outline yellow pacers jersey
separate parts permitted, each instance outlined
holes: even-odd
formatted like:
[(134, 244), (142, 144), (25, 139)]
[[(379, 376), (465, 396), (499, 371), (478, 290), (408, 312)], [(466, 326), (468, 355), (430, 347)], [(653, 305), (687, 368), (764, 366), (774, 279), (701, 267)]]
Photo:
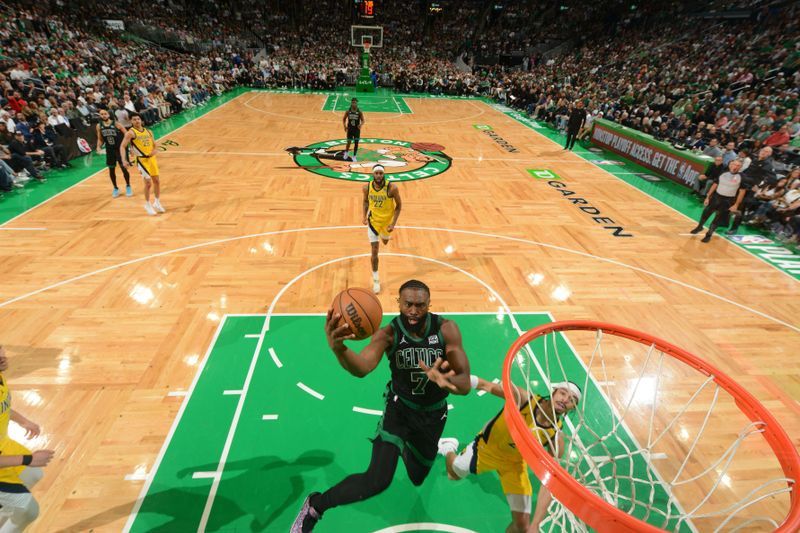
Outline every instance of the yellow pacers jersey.
[[(0, 374), (0, 454), (5, 455), (28, 455), (32, 453), (24, 446), (11, 439), (8, 435), (8, 429), (11, 411), (11, 397), (8, 386), (3, 376)], [(23, 485), (18, 475), (27, 467), (23, 466), (0, 468), (0, 490), (2, 490), (4, 484)]]
[[(493, 419), (489, 421), (478, 437), (486, 443), (480, 453), (488, 453), (497, 458), (506, 458), (510, 460), (521, 461), (521, 457), (512, 438), (502, 410)], [(540, 409), (539, 404), (543, 397), (535, 394), (530, 401), (534, 404), (532, 409), (527, 402), (520, 408), (520, 413), (523, 417), (527, 425), (536, 436), (542, 445), (548, 445), (553, 440), (556, 433), (563, 425), (563, 420), (559, 419), (554, 427), (545, 428), (536, 424), (534, 417), (535, 413)], [(552, 413), (545, 413), (552, 418)]]
[(137, 166), (145, 179), (150, 179), (150, 176), (159, 176), (159, 170), (154, 151), (154, 142), (150, 132), (145, 128), (141, 131), (134, 128), (130, 128), (134, 133), (134, 138), (130, 141), (133, 148), (133, 152), (136, 157)]
[(134, 136), (131, 142), (134, 148), (134, 153), (137, 157), (142, 156), (146, 157), (152, 155), (153, 149), (153, 141), (150, 132), (145, 127), (141, 131), (134, 128), (130, 129), (134, 132)]
[(383, 186), (380, 190), (376, 190), (374, 186), (374, 181), (369, 181), (368, 198), (369, 220), (374, 230), (381, 234), (386, 234), (386, 228), (392, 221), (395, 209), (395, 203), (393, 198), (388, 195), (389, 182), (385, 181)]

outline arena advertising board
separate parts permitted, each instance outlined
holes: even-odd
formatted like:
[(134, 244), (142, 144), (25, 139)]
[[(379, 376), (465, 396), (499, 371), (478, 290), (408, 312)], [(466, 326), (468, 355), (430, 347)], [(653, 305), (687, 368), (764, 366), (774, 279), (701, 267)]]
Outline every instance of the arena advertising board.
[(704, 158), (688, 152), (684, 153), (674, 149), (667, 144), (656, 141), (640, 133), (598, 118), (595, 123), (592, 135), (592, 142), (637, 164), (687, 187), (691, 186), (700, 174), (703, 174), (712, 160)]

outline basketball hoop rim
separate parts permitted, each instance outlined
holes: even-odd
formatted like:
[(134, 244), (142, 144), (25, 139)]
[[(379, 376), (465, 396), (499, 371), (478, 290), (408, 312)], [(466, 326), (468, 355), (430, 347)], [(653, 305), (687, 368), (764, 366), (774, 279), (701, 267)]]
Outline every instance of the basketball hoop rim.
[[(549, 323), (525, 332), (515, 341), (507, 352), (503, 367), (502, 382), (505, 397), (504, 416), (518, 449), (528, 465), (556, 499), (588, 525), (601, 533), (660, 533), (664, 530), (641, 521), (608, 503), (585, 487), (571, 475), (539, 444), (532, 438), (527, 425), (513, 400), (514, 396), (511, 387), (511, 371), (517, 354), (533, 339), (552, 333), (580, 330), (587, 331), (599, 331), (649, 345), (654, 344), (662, 352), (694, 368), (706, 376), (713, 376), (714, 382), (730, 394), (741, 411), (753, 422), (761, 421), (765, 423), (763, 435), (772, 449), (781, 465), (786, 478), (796, 480), (800, 474), (800, 458), (790, 438), (774, 417), (749, 391), (715, 367), (686, 351), (655, 336), (622, 326), (597, 321), (569, 320)], [(778, 533), (792, 533), (800, 530), (800, 495), (795, 482), (789, 484), (793, 489), (790, 494), (791, 506), (785, 519), (774, 531)]]

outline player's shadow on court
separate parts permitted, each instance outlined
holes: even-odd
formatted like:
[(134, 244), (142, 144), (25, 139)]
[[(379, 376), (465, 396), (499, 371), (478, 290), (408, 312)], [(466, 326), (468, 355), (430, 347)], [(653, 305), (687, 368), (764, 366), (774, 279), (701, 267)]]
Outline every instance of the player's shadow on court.
[[(333, 462), (334, 456), (330, 451), (318, 450), (311, 450), (290, 461), (276, 456), (259, 457), (225, 464), (226, 475), (223, 479), (218, 494), (230, 494), (239, 496), (231, 508), (226, 507), (232, 501), (219, 502), (215, 501), (212, 517), (240, 517), (242, 512), (251, 517), (250, 531), (271, 531), (277, 527), (275, 523), (285, 512), (290, 515), (283, 521), (287, 527), (302, 504), (304, 498), (310, 490), (306, 488), (304, 478), (309, 471), (326, 467)], [(191, 471), (212, 471), (216, 469), (215, 464), (195, 467)], [(230, 474), (243, 470), (243, 474), (232, 479), (227, 479)], [(210, 525), (221, 525), (214, 520)]]
[[(8, 373), (12, 380), (35, 372), (42, 369), (54, 369), (59, 368), (64, 351), (60, 348), (37, 348), (29, 346), (20, 345), (4, 344), (8, 356), (9, 356), (11, 369)], [(69, 358), (70, 365), (73, 366), (81, 361), (80, 357), (72, 355)]]
[[(291, 462), (274, 456), (261, 457), (226, 463), (222, 480), (214, 500), (207, 529), (211, 531), (222, 529), (243, 516), (253, 517), (250, 526), (251, 531), (261, 531), (274, 530), (273, 524), (285, 511), (293, 517), (307, 492), (303, 478), (307, 471), (328, 466), (333, 460), (333, 454), (327, 451), (318, 450), (306, 452)], [(217, 464), (194, 465), (178, 472), (179, 483), (186, 482), (186, 486), (148, 493), (137, 515), (148, 524), (140, 523), (132, 531), (146, 530), (152, 533), (171, 533), (196, 530), (209, 495), (210, 478), (191, 486), (193, 472), (207, 472), (216, 470)], [(125, 518), (132, 512), (134, 502), (130, 501), (61, 529), (56, 533), (75, 533), (88, 531)]]

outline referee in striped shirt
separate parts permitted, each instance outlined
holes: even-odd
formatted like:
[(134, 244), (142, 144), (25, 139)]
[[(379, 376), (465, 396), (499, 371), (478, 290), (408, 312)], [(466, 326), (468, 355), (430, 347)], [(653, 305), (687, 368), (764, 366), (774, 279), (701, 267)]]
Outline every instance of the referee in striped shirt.
[(716, 229), (721, 225), (727, 225), (730, 213), (737, 213), (746, 192), (742, 185), (742, 178), (739, 173), (742, 164), (740, 160), (736, 159), (728, 164), (729, 171), (721, 174), (717, 182), (712, 184), (704, 202), (705, 208), (702, 213), (699, 223), (690, 233), (695, 234), (699, 233), (703, 230), (705, 222), (715, 213), (714, 219), (711, 223), (706, 234), (702, 240), (703, 243), (708, 243)]

